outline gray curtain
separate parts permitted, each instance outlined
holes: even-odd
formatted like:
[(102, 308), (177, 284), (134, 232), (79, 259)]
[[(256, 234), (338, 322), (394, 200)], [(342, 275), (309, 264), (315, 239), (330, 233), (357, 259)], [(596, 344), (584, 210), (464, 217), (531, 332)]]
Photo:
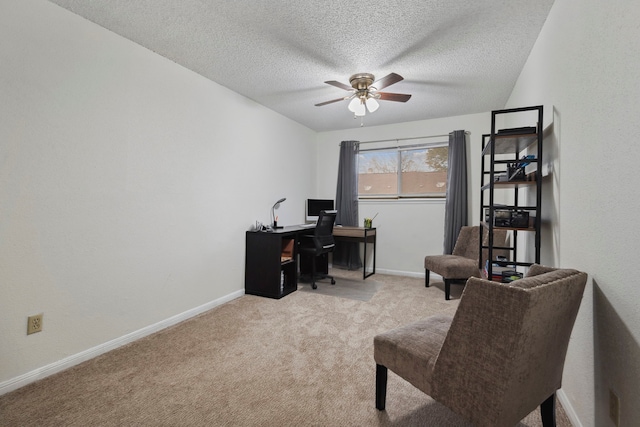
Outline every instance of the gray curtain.
[[(358, 210), (357, 157), (359, 146), (359, 141), (342, 141), (340, 145), (340, 150), (336, 197), (336, 210), (337, 208), (336, 224), (347, 226), (358, 226)], [(333, 254), (333, 265), (351, 270), (362, 268), (362, 263), (360, 257), (360, 245), (356, 242), (343, 242), (337, 241)]]
[(464, 130), (458, 130), (449, 134), (448, 155), (448, 167), (446, 197), (445, 214), (444, 254), (451, 254), (454, 248), (461, 227), (467, 225), (468, 211), (467, 184), (466, 136)]

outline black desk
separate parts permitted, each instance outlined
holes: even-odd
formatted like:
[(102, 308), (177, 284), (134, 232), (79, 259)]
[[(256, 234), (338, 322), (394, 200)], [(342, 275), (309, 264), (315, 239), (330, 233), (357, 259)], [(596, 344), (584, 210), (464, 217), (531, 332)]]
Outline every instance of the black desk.
[[(255, 295), (279, 299), (297, 290), (298, 268), (297, 261), (299, 240), (301, 235), (314, 233), (315, 224), (311, 226), (295, 225), (269, 231), (246, 231), (245, 289), (245, 293)], [(376, 228), (337, 226), (333, 230), (334, 240), (356, 241), (364, 243), (363, 280), (375, 273), (376, 245)], [(373, 272), (366, 273), (367, 249), (367, 243), (373, 243)], [(320, 265), (318, 271), (326, 270), (326, 266)]]
[(297, 251), (300, 235), (313, 231), (314, 227), (305, 227), (298, 225), (268, 231), (246, 231), (245, 288), (245, 293), (255, 295), (279, 299), (297, 290)]

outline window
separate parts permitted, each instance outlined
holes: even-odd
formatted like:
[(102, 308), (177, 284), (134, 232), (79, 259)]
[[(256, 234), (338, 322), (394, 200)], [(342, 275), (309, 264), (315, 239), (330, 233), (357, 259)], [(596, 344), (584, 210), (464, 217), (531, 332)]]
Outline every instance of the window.
[(365, 150), (360, 150), (358, 157), (358, 191), (359, 197), (395, 198), (416, 197), (445, 197), (446, 193), (447, 173), (448, 147), (446, 143), (435, 144)]

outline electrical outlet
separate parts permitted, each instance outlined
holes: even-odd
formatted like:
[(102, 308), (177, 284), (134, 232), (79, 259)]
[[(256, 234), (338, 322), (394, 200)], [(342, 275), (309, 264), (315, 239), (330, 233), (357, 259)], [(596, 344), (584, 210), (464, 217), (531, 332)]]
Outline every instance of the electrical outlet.
[(619, 427), (620, 403), (618, 396), (616, 395), (614, 391), (610, 389), (609, 392), (609, 414), (611, 419), (616, 427)]
[(27, 331), (27, 335), (39, 332), (41, 332), (43, 327), (43, 313), (31, 316), (28, 317)]

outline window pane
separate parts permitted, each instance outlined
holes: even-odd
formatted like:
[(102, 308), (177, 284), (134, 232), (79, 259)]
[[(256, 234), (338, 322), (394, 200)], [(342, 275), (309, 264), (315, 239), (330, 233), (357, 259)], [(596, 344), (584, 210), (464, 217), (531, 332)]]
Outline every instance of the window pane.
[(358, 156), (358, 167), (359, 171), (358, 182), (358, 191), (359, 195), (396, 195), (398, 192), (398, 154), (396, 149), (391, 150), (376, 151), (360, 153)]
[(432, 148), (423, 148), (401, 151), (401, 190), (400, 195), (412, 196), (421, 195), (427, 196), (442, 195), (446, 194), (447, 169), (448, 147), (434, 147)]
[(438, 197), (444, 197), (446, 193), (448, 148), (446, 145), (405, 149), (394, 148), (390, 149), (365, 151), (358, 154), (358, 188), (359, 196)]

